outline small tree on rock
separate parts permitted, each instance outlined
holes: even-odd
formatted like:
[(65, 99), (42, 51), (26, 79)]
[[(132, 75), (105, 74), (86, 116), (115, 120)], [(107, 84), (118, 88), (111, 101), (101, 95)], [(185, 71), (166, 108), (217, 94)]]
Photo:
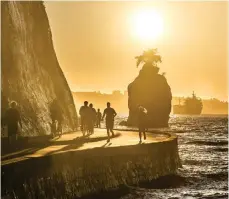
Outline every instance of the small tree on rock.
[(158, 62), (162, 62), (160, 54), (159, 56), (156, 48), (155, 49), (151, 49), (144, 51), (142, 55), (138, 56), (135, 57), (136, 60), (137, 58), (137, 67), (141, 64), (143, 63), (144, 64), (143, 66), (147, 65), (148, 66), (157, 67)]

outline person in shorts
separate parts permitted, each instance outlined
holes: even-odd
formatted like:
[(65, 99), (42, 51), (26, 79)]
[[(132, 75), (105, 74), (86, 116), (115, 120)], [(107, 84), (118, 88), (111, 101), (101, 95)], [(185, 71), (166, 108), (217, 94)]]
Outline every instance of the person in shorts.
[(110, 142), (110, 131), (112, 134), (113, 137), (114, 135), (113, 129), (114, 125), (114, 119), (117, 114), (115, 110), (112, 107), (111, 109), (111, 105), (109, 101), (107, 104), (107, 108), (104, 111), (102, 119), (103, 121), (103, 119), (106, 115), (106, 126), (108, 138), (108, 140), (106, 141)]
[(146, 138), (146, 126), (147, 116), (147, 112), (145, 108), (139, 105), (138, 110), (138, 122), (139, 134), (140, 144), (142, 141), (142, 133), (144, 137), (144, 141)]

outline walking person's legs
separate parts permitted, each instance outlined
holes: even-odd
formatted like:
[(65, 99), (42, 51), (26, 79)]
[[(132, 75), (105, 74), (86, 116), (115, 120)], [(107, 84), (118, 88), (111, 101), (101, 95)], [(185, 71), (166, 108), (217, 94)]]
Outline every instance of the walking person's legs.
[(87, 124), (86, 131), (88, 136), (90, 132), (90, 130), (91, 126), (90, 128), (90, 122), (88, 122)]
[(91, 122), (89, 120), (87, 133), (89, 135), (91, 132)]
[(95, 121), (93, 119), (92, 124), (92, 135), (94, 133)]
[(108, 140), (106, 141), (110, 142), (110, 132), (108, 126), (107, 128), (107, 132)]
[(83, 136), (85, 136), (85, 134), (87, 127), (86, 123), (84, 123), (86, 122), (82, 123), (82, 128), (81, 126)]
[(15, 134), (14, 134), (10, 137), (12, 137), (12, 144), (14, 149), (18, 149), (17, 136), (16, 132)]
[(142, 127), (139, 127), (139, 138), (140, 142), (139, 140), (140, 144), (142, 141), (142, 132), (144, 132), (142, 129)]
[(14, 150), (16, 147), (17, 130), (18, 132), (17, 124), (12, 124), (14, 125), (10, 125), (6, 126), (8, 127), (8, 140), (9, 148)]
[(140, 129), (139, 131), (139, 141), (141, 144), (142, 140), (142, 135)]
[(97, 119), (97, 128), (100, 128), (100, 119)]
[(109, 120), (109, 127), (112, 134), (113, 137), (114, 135), (113, 128), (114, 124), (115, 123), (111, 120), (110, 122)]
[(114, 132), (112, 127), (110, 130), (112, 134), (112, 136), (114, 136)]
[(58, 131), (59, 136), (63, 135), (62, 134), (62, 123), (59, 119), (58, 124), (58, 129), (57, 127)]
[(106, 120), (106, 126), (108, 138), (107, 142), (110, 142), (110, 132), (109, 121)]
[(89, 131), (91, 135), (93, 132), (93, 126), (91, 122), (90, 127), (90, 131)]
[(96, 126), (98, 129), (99, 125), (99, 120), (97, 118), (96, 122)]
[(85, 134), (89, 135), (91, 128), (90, 120), (89, 117), (86, 121), (85, 126)]
[(11, 130), (11, 126), (9, 125), (7, 125), (7, 129), (8, 139), (7, 138), (8, 142), (9, 149), (10, 147), (11, 149), (10, 145), (11, 147), (11, 141), (12, 143), (11, 139), (12, 131)]
[(84, 125), (82, 117), (81, 118), (80, 122), (81, 124), (80, 129), (83, 134), (83, 125)]
[(81, 117), (81, 131), (84, 137), (85, 134), (86, 128), (86, 122), (85, 118)]
[(144, 140), (146, 140), (146, 128), (143, 129)]
[(86, 123), (84, 125), (84, 137), (87, 133), (88, 135), (89, 129), (89, 125), (90, 124)]
[(93, 130), (93, 120), (90, 120), (90, 122), (89, 127), (90, 125), (89, 130), (89, 134), (92, 134)]

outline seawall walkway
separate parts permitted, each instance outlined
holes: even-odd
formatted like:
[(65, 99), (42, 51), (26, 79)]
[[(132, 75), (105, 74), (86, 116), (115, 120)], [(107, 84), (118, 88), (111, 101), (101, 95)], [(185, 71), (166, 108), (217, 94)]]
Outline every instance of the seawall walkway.
[[(33, 158), (56, 154), (61, 153), (91, 149), (99, 147), (105, 148), (114, 147), (126, 146), (133, 145), (139, 145), (139, 139), (138, 132), (130, 131), (115, 131), (115, 135), (108, 144), (107, 141), (107, 134), (105, 129), (95, 129), (95, 133), (89, 136), (83, 137), (81, 132), (75, 132), (64, 134), (60, 137), (56, 137), (52, 139), (46, 140), (39, 140), (41, 139), (36, 140), (36, 137), (28, 141), (28, 148), (20, 150), (15, 152), (2, 155), (2, 159), (1, 166)], [(151, 143), (166, 142), (166, 140), (171, 139), (171, 134), (167, 133), (147, 133), (147, 140), (142, 140), (142, 145)]]
[[(42, 144), (38, 141), (36, 144), (36, 139), (28, 140), (31, 147), (14, 153), (8, 154), (2, 156), (2, 193), (15, 194), (20, 198), (24, 198), (29, 195), (33, 198), (59, 198), (63, 196), (66, 198), (75, 198), (112, 190), (124, 185), (136, 185), (142, 182), (149, 182), (162, 176), (170, 175), (176, 173), (177, 169), (181, 166), (178, 151), (177, 139), (176, 135), (169, 133), (147, 133), (147, 138), (141, 145), (139, 142), (138, 132), (130, 131), (115, 131), (115, 137), (107, 144), (106, 129), (95, 129), (95, 133), (88, 137), (82, 137), (81, 132), (76, 132), (65, 134), (60, 137), (49, 140)], [(13, 181), (10, 179), (18, 179)]]

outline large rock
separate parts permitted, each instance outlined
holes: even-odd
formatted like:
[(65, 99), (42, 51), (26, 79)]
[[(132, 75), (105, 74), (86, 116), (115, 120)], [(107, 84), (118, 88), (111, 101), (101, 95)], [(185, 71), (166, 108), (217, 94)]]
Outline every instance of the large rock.
[(2, 32), (1, 39), (2, 77), (2, 116), (7, 106), (9, 101), (14, 100), (18, 102), (20, 110), (22, 114), (23, 124), (23, 135), (32, 135), (50, 134), (50, 124), (51, 120), (49, 107), (51, 102), (56, 98), (59, 100), (59, 104), (63, 115), (63, 131), (71, 131), (75, 129), (77, 125), (77, 116), (71, 92), (63, 73), (60, 67), (53, 47), (52, 36), (50, 29), (49, 23), (43, 2), (19, 2), (8, 1), (4, 2), (1, 2), (1, 28)]
[(145, 64), (139, 73), (137, 77), (133, 82), (129, 84), (128, 89), (128, 102), (129, 112), (128, 125), (135, 126), (137, 125), (137, 109), (138, 105), (142, 105), (147, 109), (148, 113), (148, 117), (147, 126), (150, 127), (167, 127), (168, 125), (169, 115), (171, 111), (171, 104), (172, 96), (170, 88), (164, 75), (158, 74), (159, 69), (150, 65)]

